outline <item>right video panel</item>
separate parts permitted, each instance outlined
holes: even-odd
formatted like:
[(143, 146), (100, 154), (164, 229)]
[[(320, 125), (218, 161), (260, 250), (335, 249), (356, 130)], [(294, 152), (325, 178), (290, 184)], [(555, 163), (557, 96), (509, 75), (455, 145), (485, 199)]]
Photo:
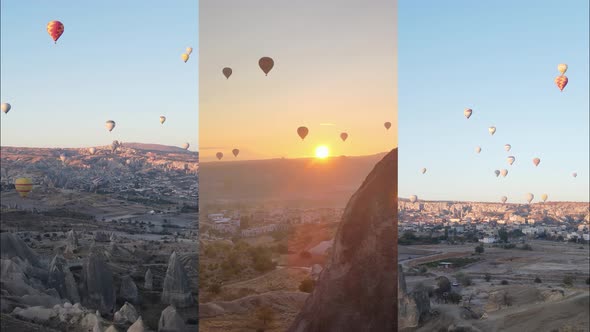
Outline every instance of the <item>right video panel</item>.
[(589, 330), (589, 115), (589, 35), (588, 2), (509, 1), (401, 1), (399, 5), (399, 174), (399, 331), (585, 331)]

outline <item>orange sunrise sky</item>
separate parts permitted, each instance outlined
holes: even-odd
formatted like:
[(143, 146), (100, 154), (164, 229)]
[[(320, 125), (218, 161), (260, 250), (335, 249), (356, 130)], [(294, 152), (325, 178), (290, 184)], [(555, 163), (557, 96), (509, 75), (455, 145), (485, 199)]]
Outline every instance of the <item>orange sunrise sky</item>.
[[(369, 7), (361, 0), (286, 1), (201, 0), (200, 4), (199, 89), (199, 145), (200, 161), (213, 161), (217, 152), (224, 153), (223, 161), (280, 158), (313, 157), (317, 146), (324, 145), (329, 148), (330, 156), (349, 156), (373, 154), (388, 151), (397, 146), (397, 24), (396, 1), (373, 1)], [(258, 59), (265, 56), (274, 58), (274, 67), (266, 77), (258, 65)], [(296, 133), (298, 126), (309, 127), (309, 135), (302, 141)], [(224, 67), (232, 67), (233, 74), (227, 79), (221, 74)], [(346, 142), (341, 142), (340, 132), (347, 132), (349, 136)], [(230, 151), (235, 148), (241, 149), (237, 159)], [(385, 121), (392, 122), (392, 127), (387, 131), (384, 126)]]

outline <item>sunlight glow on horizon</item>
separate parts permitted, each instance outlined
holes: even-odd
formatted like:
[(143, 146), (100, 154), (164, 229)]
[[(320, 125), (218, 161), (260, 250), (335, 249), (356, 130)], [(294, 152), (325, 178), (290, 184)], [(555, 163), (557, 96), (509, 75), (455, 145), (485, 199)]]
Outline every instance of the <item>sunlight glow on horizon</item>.
[(324, 145), (321, 145), (316, 148), (315, 153), (316, 158), (323, 159), (327, 158), (329, 155), (329, 149), (328, 147)]

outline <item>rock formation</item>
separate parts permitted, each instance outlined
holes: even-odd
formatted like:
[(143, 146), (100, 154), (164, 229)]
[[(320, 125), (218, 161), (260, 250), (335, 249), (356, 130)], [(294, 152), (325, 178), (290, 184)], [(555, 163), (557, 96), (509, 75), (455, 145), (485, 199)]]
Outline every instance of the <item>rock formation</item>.
[(398, 311), (399, 321), (399, 328), (401, 329), (411, 327), (417, 327), (420, 322), (427, 317), (430, 312), (430, 299), (427, 290), (423, 287), (416, 287), (412, 292), (408, 293), (402, 265), (400, 264), (398, 267), (399, 282), (398, 299), (399, 313)]
[(146, 331), (146, 329), (141, 316), (128, 328), (127, 332), (142, 332)]
[(149, 270), (149, 267), (145, 274), (144, 281), (144, 288), (147, 290), (153, 290), (153, 276), (150, 268)]
[(293, 332), (334, 332), (359, 331), (376, 332), (397, 330), (397, 172), (397, 149), (393, 149), (374, 168), (348, 203), (337, 231), (329, 263), (321, 273), (316, 287), (288, 331)]
[(180, 308), (191, 306), (194, 302), (189, 285), (189, 281), (185, 269), (176, 252), (173, 252), (170, 257), (163, 285), (162, 295), (161, 299), (163, 303), (173, 305)]
[(79, 243), (78, 238), (76, 233), (72, 228), (67, 234), (65, 253), (72, 254), (78, 251)]
[(32, 251), (20, 237), (12, 233), (2, 232), (0, 235), (0, 257), (3, 259), (10, 259), (14, 257), (18, 257), (22, 260), (26, 261), (34, 267), (41, 268), (46, 268), (46, 266), (43, 266), (36, 253)]
[(82, 276), (84, 281), (85, 291), (85, 299), (89, 307), (96, 308), (103, 314), (112, 312), (115, 304), (115, 291), (113, 283), (113, 276), (111, 270), (101, 255), (96, 252), (92, 252), (84, 263)]
[(162, 311), (158, 326), (158, 332), (185, 332), (186, 328), (184, 320), (173, 306), (168, 306)]
[[(122, 300), (127, 301), (134, 304), (138, 304), (138, 290), (136, 285), (130, 276), (124, 276), (121, 281), (119, 296)], [(132, 322), (136, 321), (134, 319)]]
[(67, 265), (67, 261), (60, 255), (56, 255), (53, 259), (50, 264), (48, 280), (48, 287), (56, 289), (60, 297), (68, 300), (74, 303), (80, 302), (80, 299), (78, 291), (78, 287), (72, 274)]
[(130, 325), (134, 323), (138, 319), (138, 315), (136, 310), (134, 306), (127, 302), (121, 307), (121, 309), (114, 314), (114, 319), (115, 323), (123, 325)]
[(118, 332), (117, 328), (113, 325), (111, 325), (104, 331), (107, 332)]
[(317, 281), (322, 270), (323, 270), (322, 266), (318, 264), (315, 264), (311, 267), (310, 276), (313, 280)]
[(94, 241), (97, 242), (110, 242), (110, 238), (108, 234), (104, 232), (100, 231), (97, 231), (94, 235)]

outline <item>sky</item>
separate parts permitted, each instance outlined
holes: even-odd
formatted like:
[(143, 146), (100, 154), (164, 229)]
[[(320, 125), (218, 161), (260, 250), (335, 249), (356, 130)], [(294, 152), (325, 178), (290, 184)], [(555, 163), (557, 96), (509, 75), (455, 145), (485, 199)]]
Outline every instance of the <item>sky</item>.
[[(259, 0), (201, 0), (200, 16), (200, 161), (216, 160), (214, 155), (220, 151), (226, 156), (220, 161), (285, 157), (294, 158), (313, 156), (316, 146), (327, 145), (332, 156), (349, 155), (368, 155), (388, 151), (397, 146), (397, 113), (396, 2), (389, 0), (367, 1), (351, 0), (296, 1), (286, 0), (265, 1)], [(265, 55), (275, 60), (274, 67), (266, 77), (258, 65), (258, 60)], [(302, 141), (296, 133), (298, 126), (309, 127), (309, 135)], [(228, 80), (222, 74), (223, 67), (231, 67), (234, 73)], [(340, 132), (346, 132), (350, 135), (344, 143), (340, 140)], [(241, 149), (237, 159), (230, 153), (233, 148)], [(387, 131), (383, 124), (389, 120), (393, 126)]]
[[(573, 0), (561, 1), (536, 0), (520, 1), (447, 1), (400, 1), (398, 7), (399, 26), (398, 43), (399, 91), (399, 188), (400, 198), (415, 194), (422, 200), (443, 200), (498, 201), (503, 194), (509, 202), (524, 203), (526, 192), (534, 193), (536, 203), (545, 192), (549, 201), (589, 201), (589, 40), (588, 1)], [(557, 66), (561, 62), (570, 66), (566, 74), (570, 82), (562, 93), (553, 81), (559, 74)], [(496, 178), (494, 170), (506, 168), (509, 172), (506, 178)], [(473, 108), (473, 114), (468, 121), (463, 115), (464, 108)], [(505, 158), (510, 155), (517, 157), (514, 166), (509, 166)], [(497, 126), (497, 131), (493, 137), (488, 132), (488, 126)], [(531, 160), (537, 156), (542, 160), (536, 169)], [(512, 145), (512, 151), (506, 152), (503, 147), (507, 143)], [(482, 151), (479, 155), (475, 153), (476, 146), (481, 146)], [(424, 167), (428, 168), (425, 175), (419, 171)], [(575, 179), (571, 172), (578, 172)]]
[[(13, 106), (9, 114), (1, 114), (1, 146), (42, 147), (84, 147), (110, 144), (114, 140), (181, 146), (185, 142), (190, 142), (192, 151), (198, 149), (198, 0), (181, 0), (169, 2), (147, 0), (75, 2), (62, 0), (47, 1), (3, 0), (1, 4), (1, 68), (0, 94), (2, 102), (9, 102)], [(46, 24), (52, 20), (59, 20), (66, 26), (63, 34), (55, 45), (46, 30)], [(186, 64), (180, 58), (187, 47), (194, 47), (190, 58)], [(115, 120), (116, 127), (110, 134), (105, 128), (106, 120)], [(168, 118), (163, 126), (158, 122), (161, 114)]]

